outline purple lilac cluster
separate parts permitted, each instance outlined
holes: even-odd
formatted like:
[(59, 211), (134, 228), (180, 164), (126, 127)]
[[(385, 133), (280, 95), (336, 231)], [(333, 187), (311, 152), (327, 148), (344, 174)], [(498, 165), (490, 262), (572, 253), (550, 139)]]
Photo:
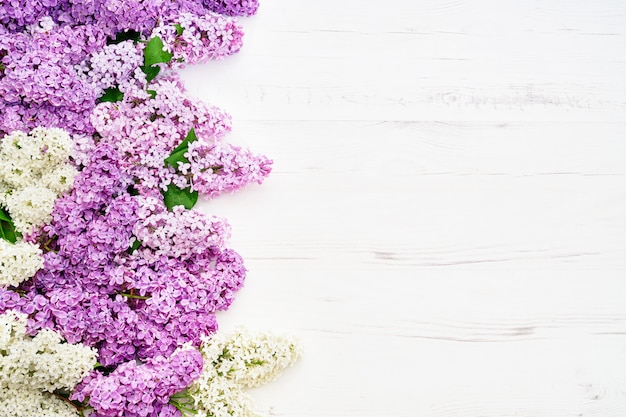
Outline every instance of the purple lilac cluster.
[(165, 176), (166, 171), (163, 161), (171, 152), (173, 148), (183, 140), (192, 127), (199, 137), (213, 138), (222, 136), (231, 129), (231, 117), (222, 110), (186, 95), (182, 83), (174, 72), (152, 81), (150, 88), (155, 94), (153, 99), (144, 91), (136, 91), (125, 96), (124, 101), (113, 103), (101, 103), (96, 106), (91, 116), (91, 122), (103, 140), (114, 147), (123, 158), (121, 162), (129, 174), (143, 179), (141, 186), (151, 188), (158, 183), (150, 183), (151, 179)]
[(182, 186), (190, 186), (202, 194), (212, 198), (226, 192), (233, 192), (250, 183), (256, 183), (261, 184), (265, 177), (270, 173), (272, 161), (263, 155), (256, 155), (237, 146), (221, 142), (211, 144), (201, 141), (197, 141), (190, 144), (187, 156), (189, 163), (183, 164), (177, 177), (188, 181), (173, 180)]
[[(243, 31), (234, 18), (217, 14), (194, 2), (131, 1), (101, 2), (38, 2), (13, 0), (5, 4), (0, 4), (0, 21), (4, 23), (0, 37), (0, 135), (16, 130), (29, 130), (37, 126), (65, 128), (73, 133), (94, 134), (89, 118), (96, 102), (106, 88), (118, 88), (125, 93), (132, 93), (125, 101), (129, 102), (146, 91), (145, 75), (141, 72), (143, 43), (123, 42), (119, 45), (107, 45), (107, 39), (129, 30), (145, 32), (145, 40), (152, 36), (161, 36), (167, 50), (171, 50), (176, 57), (165, 66), (176, 69), (187, 63), (203, 62), (210, 59), (220, 59), (238, 52), (242, 44)], [(178, 35), (176, 25), (185, 29)], [(41, 8), (43, 3), (50, 3), (51, 7)], [(23, 29), (11, 33), (8, 29)]]
[(43, 1), (21, 0), (10, 0), (4, 1), (0, 5), (0, 22), (4, 28), (13, 31), (24, 29), (26, 26), (31, 25), (36, 22), (41, 18), (49, 14), (50, 11), (66, 6), (67, 0), (51, 0)]
[(175, 206), (172, 211), (166, 210), (157, 198), (144, 198), (137, 213), (138, 221), (134, 224), (133, 235), (142, 243), (141, 247), (147, 251), (144, 257), (157, 260), (164, 256), (187, 261), (202, 253), (223, 247), (225, 241), (230, 235), (230, 227), (223, 219), (212, 216), (207, 216), (200, 212), (187, 210), (180, 206)]
[(112, 373), (105, 375), (94, 371), (81, 382), (71, 397), (72, 400), (84, 401), (87, 397), (94, 411), (90, 415), (94, 417), (111, 417), (180, 416), (180, 412), (173, 406), (169, 404), (170, 397), (176, 393), (182, 391), (194, 380), (199, 377), (202, 369), (202, 356), (199, 351), (190, 349), (182, 349), (167, 357), (159, 356), (149, 359), (143, 364), (139, 365), (135, 362), (127, 362), (117, 367)]
[(50, 17), (55, 23), (75, 26), (88, 23), (96, 23), (109, 34), (113, 34), (127, 30), (134, 30), (142, 32), (150, 30), (157, 25), (160, 19), (186, 12), (202, 15), (210, 11), (229, 16), (250, 16), (257, 12), (258, 0), (180, 0), (174, 1), (152, 0), (11, 0), (0, 3), (0, 23), (10, 31), (20, 31), (38, 22), (43, 18)]
[(181, 13), (173, 22), (164, 22), (153, 30), (152, 36), (158, 36), (162, 39), (173, 56), (170, 66), (174, 68), (182, 67), (186, 63), (191, 64), (205, 62), (209, 60), (221, 59), (239, 51), (242, 45), (243, 32), (240, 26), (232, 19), (216, 13), (210, 13), (200, 16), (189, 13)]
[[(228, 113), (188, 96), (175, 70), (183, 65), (230, 56), (241, 49), (243, 30), (232, 16), (248, 16), (256, 13), (258, 1), (202, 0), (9, 0), (0, 4), (0, 138), (15, 130), (29, 131), (37, 126), (66, 128), (72, 135), (76, 145), (72, 159), (78, 171), (72, 191), (56, 200), (51, 222), (23, 237), (44, 251), (44, 268), (18, 287), (0, 287), (0, 311), (17, 310), (27, 314), (30, 334), (49, 327), (59, 332), (71, 343), (79, 342), (98, 349), (100, 366), (73, 391), (71, 399), (85, 403), (95, 417), (122, 416), (181, 416), (174, 398), (201, 374), (203, 363), (197, 348), (203, 339), (217, 331), (216, 312), (229, 308), (247, 273), (240, 255), (226, 246), (231, 230), (226, 220), (166, 203), (165, 192), (173, 187), (211, 199), (251, 183), (261, 183), (271, 170), (271, 160), (224, 142), (224, 136), (232, 127)], [(148, 44), (157, 37), (163, 48), (155, 64), (147, 64)], [(193, 134), (176, 163), (166, 161)]]
[(96, 93), (75, 71), (74, 66), (80, 63), (85, 57), (103, 47), (106, 38), (98, 26), (85, 25), (74, 27), (56, 27), (46, 32), (4, 34), (0, 36), (0, 135), (16, 130), (27, 131), (39, 126), (50, 127), (62, 127), (73, 132), (94, 133), (89, 123), (89, 116), (95, 104)]
[[(246, 272), (240, 256), (223, 245), (231, 232), (225, 220), (176, 206), (169, 212), (157, 196), (130, 195), (128, 189), (135, 181), (121, 169), (117, 152), (110, 145), (98, 144), (91, 154), (91, 162), (79, 173), (73, 191), (56, 202), (51, 223), (28, 238), (43, 245), (45, 267), (37, 273), (29, 284), (32, 297), (38, 297), (38, 312), (28, 321), (32, 333), (44, 327), (56, 329), (71, 343), (81, 342), (99, 349), (101, 363), (110, 367), (132, 359), (146, 360), (156, 355), (167, 355), (187, 343), (199, 346), (203, 335), (214, 333), (217, 328), (214, 312), (229, 308), (236, 291), (242, 287)], [(131, 250), (136, 241), (139, 246)]]
[[(138, 187), (140, 193), (149, 195), (156, 189), (163, 189), (172, 183), (181, 188), (191, 187), (207, 198), (213, 198), (224, 192), (233, 192), (250, 183), (261, 183), (271, 171), (271, 161), (265, 157), (222, 142), (223, 137), (231, 128), (231, 117), (218, 108), (206, 104), (200, 100), (187, 96), (180, 80), (174, 72), (154, 80), (150, 87), (154, 93), (153, 99), (141, 90), (132, 91), (122, 102), (97, 104), (92, 114), (91, 123), (105, 142), (116, 148), (126, 174), (144, 179)], [(163, 165), (164, 160), (175, 146), (181, 142), (193, 127), (198, 139), (189, 145), (189, 152), (185, 154), (188, 162), (175, 167)]]
[(74, 68), (81, 77), (94, 91), (98, 98), (109, 88), (118, 88), (122, 93), (135, 94), (146, 89), (147, 82), (145, 74), (141, 71), (140, 67), (143, 63), (143, 44), (134, 43), (131, 39), (115, 44), (107, 45), (91, 54)]
[(204, 4), (210, 9), (218, 13), (233, 16), (250, 16), (256, 14), (258, 7), (258, 0), (204, 0)]

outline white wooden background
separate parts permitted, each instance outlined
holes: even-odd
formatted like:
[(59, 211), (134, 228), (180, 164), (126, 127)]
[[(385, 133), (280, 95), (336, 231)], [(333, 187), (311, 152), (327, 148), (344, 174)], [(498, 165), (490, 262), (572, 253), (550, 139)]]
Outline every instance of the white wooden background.
[(252, 391), (260, 410), (291, 417), (626, 417), (626, 1), (618, 0), (264, 0), (257, 16), (242, 20), (246, 33), (243, 52), (229, 60), (186, 69), (183, 74), (192, 93), (232, 112), (235, 126), (229, 140), (268, 154), (275, 160), (274, 172), (265, 184), (202, 205), (203, 210), (228, 217), (233, 227), (232, 247), (243, 253), (250, 271), (247, 283), (230, 310), (219, 317), (226, 332), (237, 324), (297, 334), (304, 343), (307, 356), (272, 385)]

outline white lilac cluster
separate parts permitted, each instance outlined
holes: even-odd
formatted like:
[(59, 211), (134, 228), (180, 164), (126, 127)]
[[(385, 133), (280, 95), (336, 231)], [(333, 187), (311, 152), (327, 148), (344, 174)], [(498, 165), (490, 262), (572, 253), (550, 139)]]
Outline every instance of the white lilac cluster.
[(0, 389), (29, 389), (35, 391), (46, 391), (51, 393), (59, 389), (73, 389), (93, 368), (96, 363), (96, 350), (81, 344), (73, 344), (65, 343), (59, 334), (49, 329), (41, 330), (36, 336), (32, 337), (26, 334), (27, 317), (23, 314), (9, 310), (0, 316)]
[(5, 417), (78, 417), (80, 416), (75, 407), (50, 393), (37, 391), (26, 387), (14, 387), (8, 388), (4, 387), (0, 389), (0, 416)]
[(36, 272), (44, 266), (43, 254), (41, 249), (36, 245), (25, 242), (19, 242), (14, 245), (3, 239), (0, 239), (0, 286), (15, 286), (35, 275)]
[(71, 189), (77, 170), (70, 163), (70, 156), (72, 152), (73, 142), (69, 134), (64, 130), (56, 128), (40, 128), (33, 129), (29, 134), (20, 131), (16, 131), (0, 139), (0, 206), (6, 209), (11, 217), (17, 230), (22, 233), (29, 233), (33, 227), (38, 227), (50, 222), (55, 199), (62, 193)]
[(252, 399), (242, 389), (258, 386), (273, 380), (286, 368), (292, 365), (302, 354), (300, 346), (295, 340), (266, 333), (251, 334), (239, 328), (235, 333), (228, 336), (218, 334), (204, 340), (200, 348), (204, 361), (204, 367), (201, 376), (187, 391), (194, 402), (194, 406), (198, 411), (197, 417), (228, 417), (232, 416), (255, 417), (263, 415), (255, 411)]

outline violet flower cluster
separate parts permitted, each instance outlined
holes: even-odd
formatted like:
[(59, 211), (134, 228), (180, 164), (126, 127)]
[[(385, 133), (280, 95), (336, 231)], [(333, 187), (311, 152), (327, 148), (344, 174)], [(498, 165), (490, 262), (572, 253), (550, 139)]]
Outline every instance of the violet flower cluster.
[(97, 98), (96, 91), (85, 82), (73, 68), (86, 57), (104, 46), (106, 38), (100, 27), (92, 25), (84, 25), (76, 27), (56, 26), (49, 31), (30, 33), (20, 32), (0, 35), (0, 135), (16, 130), (28, 131), (36, 127), (61, 127), (72, 132), (94, 133), (89, 124), (89, 116)]
[[(204, 359), (198, 348), (217, 332), (216, 312), (229, 308), (247, 275), (241, 256), (227, 245), (231, 227), (224, 219), (190, 210), (199, 195), (208, 199), (260, 182), (271, 172), (271, 160), (224, 141), (232, 123), (228, 113), (187, 95), (175, 70), (183, 65), (224, 58), (241, 50), (243, 31), (233, 16), (249, 16), (257, 11), (257, 0), (180, 0), (12, 0), (0, 3), (0, 145), (5, 144), (8, 176), (22, 175), (34, 162), (54, 156), (55, 146), (33, 142), (40, 136), (53, 134), (67, 139), (73, 146), (62, 162), (68, 166), (51, 180), (46, 172), (36, 174), (53, 191), (45, 215), (35, 213), (36, 205), (21, 205), (18, 213), (9, 203), (16, 188), (6, 175), (0, 186), (7, 198), (0, 200), (0, 263), (7, 266), (0, 282), (0, 313), (17, 314), (25, 320), (25, 331), (33, 337), (54, 332), (66, 342), (97, 351), (98, 365), (77, 385), (53, 394), (67, 399), (62, 410), (49, 415), (72, 415), (67, 406), (77, 407), (76, 415), (88, 408), (92, 416), (180, 416), (192, 406), (184, 401), (186, 389), (203, 374)], [(9, 265), (25, 258), (32, 259), (27, 268)], [(10, 386), (0, 393), (0, 404), (8, 404), (3, 392), (18, 392)], [(23, 226), (21, 218), (45, 219)], [(39, 404), (49, 397), (33, 390)], [(54, 186), (62, 178), (64, 187)]]
[(164, 42), (168, 51), (173, 53), (172, 67), (181, 67), (186, 63), (192, 64), (205, 62), (211, 59), (220, 59), (238, 52), (242, 45), (243, 32), (239, 26), (231, 19), (213, 12), (203, 16), (198, 16), (191, 13), (181, 13), (177, 18), (175, 23), (169, 22), (164, 22), (152, 31), (152, 36), (159, 36)]
[[(29, 238), (44, 245), (44, 268), (34, 276), (30, 288), (45, 299), (44, 303), (30, 322), (31, 329), (52, 328), (59, 331), (71, 343), (81, 342), (99, 349), (101, 364), (111, 366), (133, 359), (146, 360), (156, 355), (167, 355), (188, 342), (199, 347), (201, 337), (216, 331), (215, 311), (227, 309), (243, 283), (245, 272), (240, 255), (224, 246), (231, 230), (224, 220), (178, 206), (169, 211), (157, 196), (130, 195), (128, 188), (135, 182), (121, 168), (116, 151), (107, 144), (98, 144), (91, 154), (90, 164), (84, 167), (76, 179), (74, 189), (56, 202), (51, 223)], [(130, 250), (136, 242), (139, 247)]]
[(79, 384), (70, 398), (74, 400), (83, 401), (88, 398), (93, 411), (89, 416), (98, 417), (120, 416), (132, 417), (157, 416), (161, 417), (172, 416), (180, 416), (180, 411), (174, 406), (169, 404), (171, 396), (183, 390), (199, 377), (202, 371), (203, 363), (202, 353), (195, 349), (183, 348), (175, 352), (169, 357), (158, 356), (147, 360), (143, 365), (135, 362), (127, 362), (117, 367), (114, 371), (107, 375), (94, 371)]
[(200, 15), (210, 11), (229, 16), (249, 16), (256, 13), (258, 6), (258, 0), (179, 0), (175, 2), (156, 0), (48, 0), (41, 1), (32, 0), (12, 0), (1, 3), (0, 8), (0, 22), (4, 28), (10, 31), (21, 31), (37, 23), (43, 18), (51, 18), (55, 23), (74, 26), (83, 24), (96, 23), (108, 33), (113, 34), (127, 30), (145, 31), (153, 28), (158, 23), (159, 17), (176, 15), (181, 12), (189, 12)]
[(256, 13), (258, 8), (258, 0), (205, 0), (204, 3), (212, 10), (218, 13), (233, 16), (250, 16)]

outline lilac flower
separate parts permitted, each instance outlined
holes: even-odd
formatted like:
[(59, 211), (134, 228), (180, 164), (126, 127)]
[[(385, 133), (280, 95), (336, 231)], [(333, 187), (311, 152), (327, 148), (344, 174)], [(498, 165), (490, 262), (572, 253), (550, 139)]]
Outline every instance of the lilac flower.
[[(107, 367), (106, 372), (93, 371), (77, 388), (72, 398), (90, 403), (94, 416), (180, 416), (178, 397), (201, 373), (203, 362), (197, 347), (218, 329), (215, 312), (229, 308), (247, 273), (240, 255), (225, 246), (231, 230), (225, 220), (177, 207), (167, 210), (160, 191), (171, 185), (194, 188), (210, 198), (238, 189), (252, 182), (261, 183), (271, 170), (271, 160), (221, 142), (231, 127), (230, 115), (186, 94), (180, 77), (170, 71), (184, 64), (227, 57), (241, 49), (243, 31), (232, 16), (256, 13), (257, 1), (177, 0), (13, 0), (0, 4), (0, 137), (14, 130), (28, 131), (37, 126), (65, 128), (75, 135), (76, 150), (71, 160), (78, 172), (72, 189), (56, 201), (50, 223), (27, 234), (24, 240), (43, 250), (44, 267), (14, 291), (0, 287), (0, 312), (12, 309), (28, 315), (28, 330), (32, 335), (43, 329), (55, 329), (69, 342), (81, 342), (98, 350), (100, 363)], [(128, 29), (139, 32), (142, 41), (158, 35), (174, 58), (150, 84), (142, 70), (145, 43), (130, 40), (111, 44), (110, 40)], [(189, 143), (184, 162), (174, 167), (165, 161), (193, 128), (198, 138)], [(122, 101), (97, 103), (105, 91), (115, 87), (123, 93)]]
[(128, 176), (143, 179), (136, 187), (141, 194), (150, 194), (151, 190), (165, 188), (171, 181), (173, 169), (164, 166), (164, 161), (172, 151), (185, 137), (192, 128), (201, 136), (212, 142), (218, 140), (231, 128), (230, 116), (218, 108), (207, 105), (200, 100), (188, 97), (185, 93), (181, 80), (172, 73), (156, 79), (149, 87), (156, 93), (153, 100), (145, 93), (132, 93), (124, 97), (124, 102), (97, 104), (91, 118), (92, 124), (102, 137), (101, 141), (108, 144), (117, 151), (124, 171)]
[(215, 12), (231, 16), (250, 16), (256, 14), (258, 7), (258, 0), (204, 0), (204, 3), (207, 7)]
[(8, 310), (12, 310), (21, 311), (24, 306), (26, 302), (18, 293), (8, 289), (4, 287), (0, 287), (0, 315)]
[[(108, 366), (135, 358), (146, 360), (158, 355), (169, 355), (188, 342), (198, 347), (203, 337), (218, 330), (214, 312), (227, 309), (243, 284), (245, 273), (241, 257), (232, 250), (224, 249), (224, 243), (231, 230), (223, 220), (178, 207), (168, 212), (160, 198), (128, 195), (127, 188), (133, 181), (122, 169), (117, 152), (105, 142), (93, 146), (89, 160), (77, 177), (72, 192), (56, 201), (52, 223), (30, 236), (29, 241), (41, 242), (45, 250), (44, 268), (35, 275), (29, 290), (40, 299), (37, 313), (31, 319), (31, 329), (52, 328), (59, 331), (70, 342), (80, 342), (99, 348), (100, 362)], [(140, 245), (133, 253), (129, 248), (136, 240)], [(12, 307), (18, 300), (8, 298), (6, 304)]]
[(157, 384), (149, 366), (140, 366), (132, 361), (120, 365), (110, 374), (106, 376), (95, 371), (84, 379), (76, 388), (71, 398), (75, 400), (84, 401), (87, 397), (90, 406), (94, 408), (96, 416), (123, 416), (130, 417), (151, 415), (154, 410), (154, 404), (157, 400), (154, 391)]
[(181, 0), (174, 2), (165, 2), (158, 0), (92, 0), (88, 1), (76, 0), (43, 0), (39, 1), (25, 0), (12, 0), (0, 4), (0, 23), (10, 31), (20, 31), (33, 25), (39, 24), (40, 20), (49, 17), (56, 23), (62, 25), (98, 24), (109, 35), (128, 30), (134, 30), (140, 32), (148, 32), (157, 24), (160, 19), (165, 20), (182, 12), (186, 12), (203, 15), (210, 11), (231, 16), (250, 16), (257, 12), (258, 0)]
[(47, 15), (50, 8), (60, 6), (68, 1), (66, 0), (46, 0), (42, 1), (22, 0), (13, 0), (9, 1), (3, 1), (0, 5), (0, 22), (10, 30), (17, 30), (38, 21), (42, 17)]
[(134, 361), (127, 362), (120, 365), (108, 375), (94, 371), (79, 384), (72, 396), (73, 400), (86, 401), (94, 410), (93, 415), (103, 417), (116, 416), (135, 417), (173, 415), (180, 415), (168, 403), (172, 395), (183, 390), (192, 382), (199, 377), (202, 371), (202, 356), (198, 350), (186, 348), (176, 351), (170, 357), (158, 356), (149, 360), (145, 364), (139, 365)]
[(138, 214), (139, 219), (133, 227), (133, 235), (142, 242), (142, 247), (152, 249), (152, 253), (148, 255), (157, 259), (164, 255), (184, 261), (200, 253), (210, 250), (218, 250), (224, 245), (224, 241), (230, 236), (230, 226), (222, 219), (195, 211), (190, 211), (181, 206), (177, 206), (170, 212), (152, 198), (141, 199)]
[(76, 178), (74, 191), (58, 200), (52, 215), (52, 223), (28, 238), (41, 242), (46, 252), (44, 256), (44, 268), (35, 275), (32, 284), (37, 293), (46, 300), (32, 320), (31, 327), (35, 329), (49, 327), (59, 331), (67, 340), (100, 347), (101, 363), (114, 364), (134, 357), (135, 326), (138, 319), (125, 297), (117, 294), (124, 293), (133, 276), (118, 264), (117, 258), (126, 254), (130, 245), (138, 201), (127, 193), (128, 180), (120, 171), (116, 153), (106, 145), (99, 145), (94, 148), (88, 164)]
[(79, 111), (70, 111), (63, 107), (59, 107), (48, 104), (28, 103), (29, 104), (15, 103), (6, 103), (0, 97), (0, 135), (4, 135), (16, 130), (25, 131), (29, 131), (39, 126), (46, 127), (61, 127), (73, 133), (86, 134), (93, 134), (94, 130), (89, 121), (91, 110), (87, 109)]
[(80, 26), (73, 28), (67, 26), (54, 28), (51, 32), (37, 32), (31, 35), (18, 33), (0, 36), (0, 57), (2, 61), (0, 68), (0, 133), (7, 133), (17, 129), (28, 130), (38, 126), (51, 127), (63, 127), (73, 132), (94, 133), (87, 117), (95, 105), (96, 91), (79, 77), (73, 66), (84, 60), (86, 56), (104, 45), (105, 37), (102, 31), (96, 26)]
[(173, 68), (178, 68), (188, 64), (202, 63), (214, 59), (220, 59), (238, 52), (241, 48), (243, 34), (242, 27), (237, 24), (236, 20), (216, 13), (209, 12), (205, 15), (199, 16), (189, 13), (181, 13), (171, 22), (165, 22), (153, 29), (152, 36), (159, 36), (163, 41), (167, 50), (173, 54), (172, 60), (169, 65)]
[[(141, 295), (150, 295), (147, 300), (138, 302), (135, 308), (139, 317), (138, 331), (136, 343), (138, 349), (137, 353), (139, 358), (148, 358), (159, 354), (166, 355), (189, 342), (198, 347), (203, 336), (215, 333), (217, 326), (214, 312), (227, 309), (233, 301), (235, 293), (242, 287), (246, 272), (240, 256), (231, 250), (218, 251), (217, 247), (184, 261), (174, 258), (161, 257), (151, 264), (134, 268), (136, 280), (132, 285)], [(150, 249), (141, 248), (133, 254), (137, 262), (153, 258), (149, 255)]]
[(109, 36), (128, 30), (134, 30), (140, 32), (147, 32), (155, 26), (160, 17), (172, 14), (177, 10), (186, 10), (198, 12), (203, 11), (197, 1), (191, 1), (187, 0), (172, 2), (141, 0), (93, 0), (88, 2), (73, 0), (65, 7), (58, 11), (56, 19), (60, 22), (73, 25), (85, 23), (97, 23)]
[(142, 52), (143, 44), (135, 44), (130, 40), (116, 44), (104, 46), (101, 50), (94, 52), (85, 59), (77, 68), (77, 70), (81, 76), (91, 87), (96, 92), (96, 96), (100, 97), (106, 88), (118, 88), (123, 93), (133, 92), (136, 90), (144, 90), (146, 87), (146, 79), (145, 75), (139, 68), (143, 63), (143, 56)]
[(147, 365), (153, 368), (153, 372), (160, 377), (155, 388), (155, 393), (158, 399), (163, 402), (168, 401), (170, 397), (184, 389), (200, 376), (202, 371), (203, 363), (201, 354), (198, 350), (190, 348), (183, 348), (173, 353), (170, 357), (157, 356), (146, 361)]
[(224, 192), (233, 192), (250, 183), (256, 183), (261, 184), (271, 171), (271, 160), (262, 155), (257, 156), (248, 151), (232, 145), (220, 143), (209, 145), (202, 141), (197, 141), (189, 144), (189, 150), (186, 155), (189, 161), (190, 186), (208, 198), (213, 198)]

